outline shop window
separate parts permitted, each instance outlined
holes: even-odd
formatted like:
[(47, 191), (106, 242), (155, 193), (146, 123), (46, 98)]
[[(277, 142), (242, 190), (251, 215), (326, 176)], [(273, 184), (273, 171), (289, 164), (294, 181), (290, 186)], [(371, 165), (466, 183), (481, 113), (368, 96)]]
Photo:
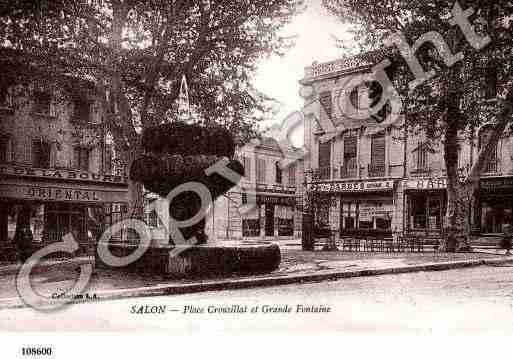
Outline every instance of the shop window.
[(358, 219), (358, 229), (373, 229), (374, 225), (373, 220), (373, 209), (376, 207), (371, 203), (363, 202), (359, 204)]
[(61, 241), (64, 235), (70, 232), (77, 241), (83, 241), (87, 240), (86, 207), (75, 204), (65, 204), (54, 203), (50, 204), (46, 204), (44, 211), (44, 232), (43, 236), (44, 240), (50, 242)]
[(32, 143), (32, 163), (34, 167), (41, 168), (50, 168), (51, 147), (50, 143), (40, 140), (34, 140)]
[(502, 233), (504, 224), (513, 224), (513, 214), (511, 200), (510, 198), (505, 197), (503, 198), (490, 198), (482, 202), (481, 213), (481, 233)]
[(279, 161), (278, 161), (276, 162), (275, 163), (275, 179), (276, 183), (281, 184), (282, 182), (282, 170), (280, 166)]
[(412, 195), (410, 201), (410, 228), (416, 230), (440, 230), (442, 226), (443, 211), (441, 199), (437, 197), (433, 198), (426, 195)]
[(243, 158), (243, 162), (245, 177), (248, 179), (246, 180), (251, 180), (251, 160), (249, 157), (245, 156)]
[(91, 109), (91, 103), (81, 98), (75, 98), (74, 103), (74, 107), (73, 105), (74, 110), (72, 118), (72, 121), (78, 123), (87, 123), (90, 121)]
[(260, 234), (260, 223), (259, 219), (242, 219), (242, 233), (243, 237), (258, 237)]
[(296, 166), (292, 165), (291, 164), (288, 168), (288, 185), (291, 186), (295, 186), (296, 182)]
[(36, 92), (34, 95), (33, 112), (39, 114), (50, 115), (51, 102), (51, 98), (50, 94), (43, 92)]
[(83, 171), (88, 171), (89, 169), (89, 162), (90, 150), (87, 148), (76, 146), (75, 148), (74, 146), (73, 162), (74, 166), (72, 166), (76, 169), (79, 169)]
[(259, 158), (258, 160), (257, 158), (257, 179), (258, 183), (265, 183), (266, 181), (266, 170), (265, 159), (263, 159)]
[(342, 202), (341, 205), (341, 226), (342, 230), (351, 230), (356, 229), (356, 203), (346, 202)]
[(316, 214), (316, 225), (320, 228), (329, 226), (329, 200), (321, 200), (317, 205), (316, 211), (315, 216)]
[(278, 236), (293, 236), (294, 232), (294, 223), (293, 219), (282, 218), (278, 218)]

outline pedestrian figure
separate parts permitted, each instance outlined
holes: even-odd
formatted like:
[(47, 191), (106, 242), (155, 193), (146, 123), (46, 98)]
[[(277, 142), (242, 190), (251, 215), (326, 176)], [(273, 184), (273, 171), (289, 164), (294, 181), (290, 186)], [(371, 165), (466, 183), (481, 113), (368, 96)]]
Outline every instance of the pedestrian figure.
[(512, 226), (509, 224), (504, 224), (503, 227), (503, 237), (501, 241), (501, 247), (506, 250), (506, 255), (511, 255), (510, 251), (512, 247)]
[(18, 254), (21, 261), (23, 264), (32, 254), (32, 250), (33, 236), (29, 225), (25, 224), (20, 226), (16, 230), (15, 236), (14, 238)]

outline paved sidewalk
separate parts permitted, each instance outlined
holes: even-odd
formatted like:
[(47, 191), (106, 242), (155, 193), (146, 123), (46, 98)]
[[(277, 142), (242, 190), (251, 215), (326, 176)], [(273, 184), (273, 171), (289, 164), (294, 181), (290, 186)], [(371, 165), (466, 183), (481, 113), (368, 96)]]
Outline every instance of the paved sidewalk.
[[(427, 252), (423, 253), (345, 252), (326, 252), (320, 251), (306, 252), (295, 246), (282, 246), (282, 262), (279, 269), (269, 274), (248, 276), (236, 276), (219, 278), (172, 280), (157, 276), (143, 276), (112, 270), (98, 270), (91, 280), (87, 293), (97, 295), (99, 299), (112, 299), (138, 296), (174, 294), (223, 289), (286, 284), (338, 279), (357, 276), (399, 273), (428, 270), (440, 270), (488, 264), (499, 265), (513, 261), (513, 257), (501, 255), (499, 251), (464, 253), (443, 253)], [(32, 277), (33, 288), (44, 295), (61, 295), (71, 288), (79, 274), (78, 267), (82, 264), (92, 262), (92, 258), (79, 258), (74, 260), (51, 261), (43, 263)], [(0, 308), (24, 306), (17, 294), (15, 282), (16, 278), (15, 267), (0, 268)]]

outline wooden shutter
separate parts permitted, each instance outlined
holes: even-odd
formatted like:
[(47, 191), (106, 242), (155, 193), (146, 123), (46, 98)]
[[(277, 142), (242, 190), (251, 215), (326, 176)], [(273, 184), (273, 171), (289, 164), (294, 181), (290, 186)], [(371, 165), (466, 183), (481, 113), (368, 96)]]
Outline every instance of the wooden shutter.
[(331, 141), (326, 141), (328, 142), (319, 142), (319, 168), (328, 167), (330, 167), (331, 163)]
[(265, 160), (263, 159), (257, 159), (257, 181), (260, 183), (265, 183)]
[(103, 163), (104, 165), (104, 173), (107, 174), (111, 174), (112, 172), (112, 145), (107, 144), (106, 146), (105, 144), (104, 157)]
[(32, 165), (35, 167), (41, 167), (41, 143), (37, 140), (36, 140), (32, 142), (31, 150), (32, 148), (32, 157), (31, 155), (32, 161)]
[(349, 157), (356, 157), (357, 153), (357, 139), (356, 135), (351, 137), (345, 137), (344, 140), (344, 158)]
[(9, 162), (9, 149), (8, 142), (9, 140), (7, 136), (0, 136), (0, 163), (4, 163)]
[(291, 165), (288, 170), (288, 184), (292, 186), (296, 184), (295, 175), (296, 170), (296, 166), (292, 165)]
[(90, 152), (88, 149), (82, 148), (80, 150), (80, 168), (85, 171), (88, 171), (89, 169), (89, 158)]
[(244, 156), (243, 158), (243, 162), (244, 168), (245, 176), (249, 181), (251, 178), (251, 162), (249, 157)]
[(385, 164), (385, 135), (383, 134), (378, 134), (380, 135), (376, 135), (371, 138), (371, 164), (374, 165), (380, 166)]

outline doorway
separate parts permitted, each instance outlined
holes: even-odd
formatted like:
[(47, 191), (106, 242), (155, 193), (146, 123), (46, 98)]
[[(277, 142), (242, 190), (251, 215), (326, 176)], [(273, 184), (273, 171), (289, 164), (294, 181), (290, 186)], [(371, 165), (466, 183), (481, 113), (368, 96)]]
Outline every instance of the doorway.
[(265, 235), (268, 236), (274, 236), (274, 205), (272, 204), (265, 204)]

